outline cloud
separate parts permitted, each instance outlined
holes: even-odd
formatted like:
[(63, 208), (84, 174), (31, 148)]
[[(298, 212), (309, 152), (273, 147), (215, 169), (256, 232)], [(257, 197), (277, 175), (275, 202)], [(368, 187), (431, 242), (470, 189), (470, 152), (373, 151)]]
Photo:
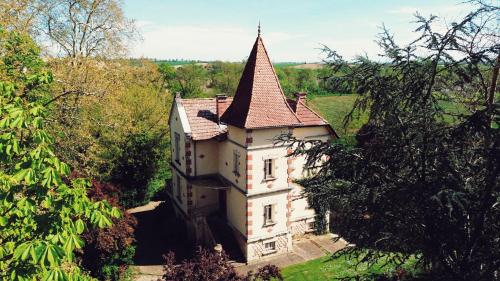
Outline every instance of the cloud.
[(471, 6), (470, 4), (453, 4), (449, 5), (433, 6), (421, 7), (405, 6), (395, 7), (394, 9), (386, 10), (385, 13), (389, 14), (402, 15), (406, 16), (415, 14), (417, 12), (423, 15), (427, 15), (431, 14), (446, 17), (461, 15), (465, 13), (470, 10)]
[[(240, 61), (247, 58), (256, 36), (256, 30), (251, 30), (240, 27), (187, 25), (175, 26), (159, 25), (149, 22), (139, 22), (138, 26), (142, 32), (142, 40), (135, 45), (132, 49), (132, 56), (137, 57), (145, 57), (163, 59), (169, 58), (186, 59), (213, 60)], [(265, 34), (265, 38), (266, 46), (285, 44), (297, 39), (301, 35), (279, 32), (270, 32)]]
[(387, 9), (386, 13), (393, 14), (399, 14), (403, 15), (413, 14), (420, 9), (416, 8), (417, 7), (399, 7), (399, 8), (388, 10)]

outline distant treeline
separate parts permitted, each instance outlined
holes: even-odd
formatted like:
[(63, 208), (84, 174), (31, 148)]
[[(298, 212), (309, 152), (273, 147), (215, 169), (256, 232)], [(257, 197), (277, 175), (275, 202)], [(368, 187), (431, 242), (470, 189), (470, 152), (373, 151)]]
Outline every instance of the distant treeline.
[[(174, 60), (168, 61), (155, 61), (158, 65), (168, 88), (173, 93), (178, 93), (183, 97), (211, 97), (217, 94), (225, 94), (232, 96), (236, 91), (244, 66), (244, 62), (223, 62), (219, 61), (211, 62), (178, 61)], [(318, 65), (314, 68), (300, 68), (301, 63), (286, 62), (275, 64), (275, 70), (285, 94), (291, 98), (295, 92), (306, 92), (312, 95), (324, 95), (338, 92), (330, 81), (331, 71), (330, 67)]]

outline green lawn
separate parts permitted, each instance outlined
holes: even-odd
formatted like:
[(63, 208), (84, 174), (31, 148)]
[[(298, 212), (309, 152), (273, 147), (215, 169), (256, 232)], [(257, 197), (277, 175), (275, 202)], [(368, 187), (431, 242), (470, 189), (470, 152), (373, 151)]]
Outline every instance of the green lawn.
[[(391, 274), (396, 267), (389, 265), (382, 267), (380, 263), (369, 269), (365, 264), (356, 266), (356, 262), (343, 256), (332, 260), (330, 256), (325, 257), (313, 260), (300, 264), (290, 266), (282, 269), (283, 278), (287, 281), (300, 281), (304, 280), (309, 281), (315, 281), (332, 280), (335, 278), (339, 278), (351, 276), (362, 273), (363, 274), (377, 274), (386, 273)], [(404, 268), (413, 271), (413, 267), (415, 263), (415, 260), (410, 260), (405, 264)]]
[(368, 114), (366, 113), (362, 114), (359, 119), (354, 118), (347, 128), (347, 132), (343, 129), (343, 118), (350, 112), (357, 97), (356, 95), (336, 95), (334, 96), (317, 96), (308, 101), (308, 105), (330, 123), (339, 135), (352, 135), (357, 132), (362, 125), (368, 121)]
[[(349, 113), (358, 95), (352, 95), (340, 95), (318, 96), (312, 97), (312, 99), (308, 101), (308, 106), (319, 114), (329, 122), (340, 136), (351, 136), (355, 134), (368, 119), (368, 113), (366, 112), (362, 114), (358, 118), (354, 118), (348, 126), (346, 131), (343, 126), (344, 117)], [(439, 101), (439, 104), (445, 112), (450, 113), (443, 116), (444, 121), (451, 124), (456, 122), (456, 117), (454, 117), (450, 114), (466, 114), (467, 112), (464, 106), (458, 103), (447, 101)]]

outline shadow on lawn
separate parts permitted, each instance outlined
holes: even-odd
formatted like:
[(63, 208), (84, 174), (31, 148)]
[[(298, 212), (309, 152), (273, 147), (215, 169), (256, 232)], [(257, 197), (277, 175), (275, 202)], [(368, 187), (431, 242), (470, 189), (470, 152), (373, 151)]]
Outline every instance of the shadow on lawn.
[(162, 265), (164, 262), (163, 255), (170, 251), (174, 252), (177, 260), (182, 260), (191, 257), (194, 246), (188, 240), (185, 225), (183, 221), (175, 217), (175, 215), (172, 204), (168, 199), (154, 209), (132, 214), (136, 217), (138, 223), (135, 232), (137, 243), (136, 253), (134, 259), (135, 265)]

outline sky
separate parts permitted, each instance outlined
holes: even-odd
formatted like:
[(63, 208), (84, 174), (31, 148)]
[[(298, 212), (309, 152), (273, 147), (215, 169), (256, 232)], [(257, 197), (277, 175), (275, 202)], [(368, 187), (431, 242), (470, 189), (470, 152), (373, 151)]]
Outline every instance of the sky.
[(383, 23), (394, 34), (397, 41), (403, 43), (410, 42), (416, 35), (413, 31), (416, 27), (414, 13), (418, 12), (426, 17), (431, 14), (446, 18), (445, 24), (457, 20), (471, 10), (470, 6), (463, 4), (458, 0), (301, 0), (231, 0), (124, 0), (124, 12), (127, 17), (134, 19), (142, 37), (132, 46), (130, 56), (161, 59), (180, 59), (210, 61), (216, 60), (229, 61), (241, 61), (247, 58), (257, 35), (257, 27), (260, 20), (264, 43), (273, 62), (321, 62), (325, 57), (321, 50), (323, 45), (335, 50), (348, 59), (358, 55), (366, 55), (375, 59), (380, 52), (375, 40)]

